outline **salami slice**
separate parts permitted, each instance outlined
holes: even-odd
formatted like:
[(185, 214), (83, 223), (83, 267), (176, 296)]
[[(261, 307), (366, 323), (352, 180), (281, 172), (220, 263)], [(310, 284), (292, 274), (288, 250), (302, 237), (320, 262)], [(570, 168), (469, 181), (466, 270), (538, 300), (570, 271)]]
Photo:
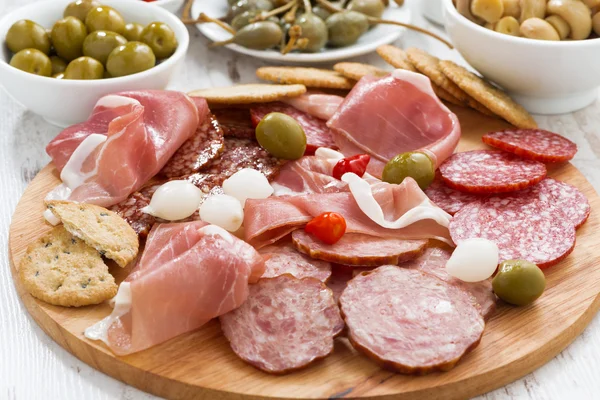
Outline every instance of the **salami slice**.
[(456, 243), (469, 238), (485, 238), (496, 243), (499, 249), (500, 262), (512, 259), (523, 259), (535, 263), (541, 268), (547, 268), (561, 261), (573, 250), (575, 243), (575, 229), (573, 224), (563, 211), (540, 199), (536, 191), (529, 191), (497, 196), (474, 202), (462, 208), (453, 218), (450, 223), (449, 228), (452, 239)]
[(266, 258), (265, 265), (266, 269), (263, 278), (271, 278), (285, 274), (290, 274), (299, 279), (310, 277), (325, 282), (328, 280), (332, 272), (331, 264), (327, 262), (312, 259), (300, 253), (290, 244), (277, 244), (262, 248), (259, 252)]
[(473, 296), (479, 305), (482, 315), (486, 320), (494, 313), (496, 306), (496, 297), (492, 288), (491, 279), (479, 282), (471, 283), (462, 281), (449, 275), (446, 270), (446, 264), (452, 254), (450, 250), (436, 247), (429, 247), (424, 252), (422, 256), (412, 261), (399, 265), (406, 268), (416, 269), (436, 277), (469, 293)]
[(433, 202), (449, 214), (453, 215), (466, 205), (474, 201), (481, 199), (483, 195), (479, 195), (462, 192), (449, 187), (443, 182), (438, 174), (434, 180), (425, 191), (425, 193), (429, 198)]
[(142, 192), (140, 191), (132, 194), (125, 200), (111, 207), (111, 210), (115, 212), (128, 222), (129, 224), (138, 235), (143, 238), (147, 236), (151, 228), (157, 220), (152, 216), (141, 211), (145, 207), (149, 205), (151, 198)]
[(567, 218), (572, 222), (576, 229), (583, 225), (589, 216), (591, 209), (588, 201), (584, 194), (575, 187), (566, 183), (550, 178), (546, 178), (537, 185), (533, 186), (530, 190), (534, 193), (538, 195), (541, 200), (547, 202), (549, 206), (560, 211), (564, 212)]
[(388, 264), (397, 264), (418, 257), (422, 252), (428, 240), (408, 240), (389, 238), (381, 238), (362, 234), (350, 233), (345, 234), (338, 242), (333, 245), (326, 244), (300, 229), (293, 232), (292, 239), (295, 247), (300, 251), (314, 258), (335, 263), (356, 266), (376, 266)]
[(242, 306), (220, 317), (221, 327), (233, 350), (241, 359), (266, 372), (276, 374), (284, 374), (305, 367), (316, 360), (326, 357), (333, 351), (334, 338), (343, 330), (344, 324), (330, 289), (321, 282), (312, 278), (299, 279), (287, 274), (274, 278), (260, 279), (258, 283), (250, 285), (249, 296)]
[(174, 177), (180, 177), (194, 173), (198, 171), (215, 159), (223, 152), (224, 146), (223, 132), (214, 115), (209, 114), (205, 121), (199, 126), (194, 136), (184, 143), (177, 151), (161, 171), (161, 175), (169, 178)]
[(483, 142), (489, 145), (514, 154), (527, 159), (547, 163), (565, 162), (572, 159), (577, 152), (577, 145), (571, 141), (564, 137), (555, 133), (539, 129), (510, 129), (501, 131), (487, 133), (482, 138)]
[(307, 145), (306, 154), (313, 154), (318, 147), (325, 147), (336, 148), (331, 129), (326, 125), (326, 121), (317, 118), (309, 114), (299, 110), (289, 105), (278, 102), (258, 105), (251, 108), (251, 114), (252, 122), (255, 126), (268, 114), (272, 112), (278, 112), (283, 113), (295, 119), (302, 127), (306, 135), (307, 141)]
[(544, 164), (536, 161), (524, 160), (512, 154), (500, 151), (486, 150), (477, 150), (453, 154), (440, 167), (441, 178), (445, 184), (451, 188), (464, 192), (482, 194), (490, 194), (517, 191), (536, 184), (546, 176), (546, 168)]
[(355, 348), (386, 367), (401, 373), (421, 374), (452, 369), (463, 355), (477, 346), (483, 333), (485, 324), (477, 305), (470, 294), (433, 276), (417, 270), (402, 268), (395, 266), (384, 266), (357, 276), (349, 282), (340, 299), (340, 305), (348, 330), (348, 337)]
[(212, 110), (223, 131), (224, 136), (243, 139), (255, 139), (255, 128), (252, 124), (249, 108), (238, 108), (232, 107), (230, 108), (219, 108)]

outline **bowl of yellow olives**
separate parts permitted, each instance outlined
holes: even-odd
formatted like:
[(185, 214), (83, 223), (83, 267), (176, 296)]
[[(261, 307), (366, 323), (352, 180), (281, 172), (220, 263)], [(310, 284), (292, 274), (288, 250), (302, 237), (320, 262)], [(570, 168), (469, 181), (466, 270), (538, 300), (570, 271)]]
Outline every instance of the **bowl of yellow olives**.
[(135, 0), (47, 0), (17, 9), (0, 20), (0, 39), (3, 43), (0, 58), (0, 82), (9, 94), (26, 107), (56, 125), (65, 126), (85, 120), (99, 98), (107, 94), (121, 91), (147, 89), (164, 89), (185, 57), (189, 41), (189, 36), (186, 28), (177, 17), (168, 11), (151, 3)]

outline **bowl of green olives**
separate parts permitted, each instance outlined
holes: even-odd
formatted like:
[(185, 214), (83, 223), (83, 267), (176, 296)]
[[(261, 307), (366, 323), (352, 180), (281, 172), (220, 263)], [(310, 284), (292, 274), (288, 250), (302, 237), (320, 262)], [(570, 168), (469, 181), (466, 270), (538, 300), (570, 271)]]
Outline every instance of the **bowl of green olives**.
[(0, 38), (3, 43), (0, 58), (0, 83), (13, 98), (27, 108), (55, 125), (66, 126), (85, 120), (99, 98), (107, 94), (129, 90), (164, 89), (184, 59), (189, 42), (189, 34), (184, 24), (172, 13), (156, 5), (137, 0), (48, 0), (34, 3), (18, 9), (0, 19)]
[[(336, 61), (366, 54), (375, 51), (378, 46), (396, 41), (405, 31), (404, 27), (391, 24), (396, 22), (404, 24), (410, 23), (411, 15), (409, 8), (399, 6), (397, 2), (386, 0), (347, 0), (343, 6), (337, 1), (333, 7), (339, 8), (340, 12), (329, 11), (317, 0), (216, 0), (206, 1), (198, 0), (193, 3), (191, 11), (192, 20), (203, 21), (195, 26), (215, 44), (222, 44), (236, 52), (271, 61), (297, 63), (312, 63)], [(211, 23), (206, 19), (202, 20), (202, 16), (208, 16), (227, 24)], [(291, 40), (295, 32), (300, 32), (297, 40)], [(289, 13), (295, 10), (295, 15)]]

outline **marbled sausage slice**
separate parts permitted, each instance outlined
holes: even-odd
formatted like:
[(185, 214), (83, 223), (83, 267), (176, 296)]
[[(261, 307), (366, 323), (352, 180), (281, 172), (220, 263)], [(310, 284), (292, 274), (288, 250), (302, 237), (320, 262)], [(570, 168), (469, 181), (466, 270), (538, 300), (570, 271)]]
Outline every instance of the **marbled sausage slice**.
[(312, 278), (299, 279), (287, 274), (272, 278), (260, 279), (258, 283), (250, 286), (250, 293), (245, 303), (240, 307), (220, 317), (221, 327), (234, 352), (246, 362), (268, 373), (283, 374), (305, 367), (314, 361), (325, 357), (333, 351), (333, 338), (343, 330), (344, 324), (330, 289), (321, 282)]
[(299, 279), (310, 277), (326, 282), (332, 274), (332, 265), (328, 262), (312, 259), (296, 250), (290, 243), (277, 244), (268, 246), (260, 249), (259, 253), (265, 257), (265, 271), (262, 278), (271, 278), (286, 274), (290, 274)]
[(382, 266), (370, 272), (366, 272), (357, 276), (349, 282), (340, 299), (340, 305), (348, 330), (348, 337), (355, 348), (384, 366), (401, 373), (423, 374), (435, 371), (444, 371), (453, 368), (463, 355), (477, 346), (483, 334), (485, 323), (472, 296), (462, 290), (435, 277), (413, 269), (408, 269), (395, 266)]
[(427, 240), (409, 240), (390, 238), (381, 238), (363, 234), (347, 233), (335, 245), (329, 245), (302, 230), (295, 230), (292, 235), (293, 243), (298, 250), (314, 258), (340, 264), (359, 266), (377, 266), (389, 264), (396, 264), (413, 259), (419, 256), (427, 244)]

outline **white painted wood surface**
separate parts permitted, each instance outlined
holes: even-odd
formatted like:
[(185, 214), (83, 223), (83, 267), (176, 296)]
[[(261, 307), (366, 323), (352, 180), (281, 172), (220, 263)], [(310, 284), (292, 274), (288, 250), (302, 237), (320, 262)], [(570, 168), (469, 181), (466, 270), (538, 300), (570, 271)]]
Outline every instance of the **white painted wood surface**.
[[(13, 286), (7, 253), (8, 231), (11, 216), (21, 194), (28, 183), (49, 160), (43, 148), (60, 131), (12, 100), (4, 91), (0, 91), (0, 244), (4, 254), (0, 259), (0, 399), (73, 399), (100, 400), (111, 399), (132, 400), (156, 398), (106, 376), (81, 362), (57, 345), (37, 327), (20, 302)], [(517, 382), (482, 396), (477, 400), (532, 399), (536, 400), (559, 399), (597, 399), (600, 395), (600, 316), (597, 316), (577, 340), (548, 364)], [(232, 83), (255, 81), (254, 72), (263, 62), (234, 54), (226, 49), (207, 49), (207, 42), (194, 28), (190, 28), (192, 39), (185, 66), (170, 87), (182, 91), (212, 86), (226, 86)], [(579, 150), (574, 163), (600, 192), (600, 100), (591, 106), (573, 114), (536, 118), (541, 127), (559, 132), (578, 143)], [(413, 46), (425, 48), (444, 58), (459, 59), (458, 55), (425, 37), (409, 33), (398, 43), (404, 47)], [(0, 16), (17, 7), (36, 0), (0, 0)], [(419, 0), (408, 0), (407, 4), (413, 11), (413, 19), (418, 25), (433, 27), (419, 15)], [(357, 59), (381, 66), (385, 65), (375, 54)]]

